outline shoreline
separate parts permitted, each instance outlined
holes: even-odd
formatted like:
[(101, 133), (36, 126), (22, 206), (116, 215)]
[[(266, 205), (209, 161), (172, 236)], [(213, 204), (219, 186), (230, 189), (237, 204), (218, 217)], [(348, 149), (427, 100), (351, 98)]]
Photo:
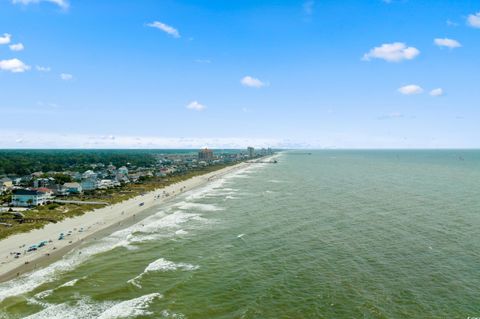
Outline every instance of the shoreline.
[[(33, 230), (27, 233), (21, 233), (6, 238), (0, 241), (0, 283), (8, 281), (37, 269), (42, 268), (60, 259), (74, 249), (93, 240), (107, 236), (115, 231), (128, 227), (151, 215), (151, 210), (176, 198), (180, 195), (205, 185), (225, 175), (250, 166), (255, 163), (242, 162), (231, 166), (200, 175), (195, 176), (185, 180), (135, 197), (122, 202), (96, 209), (79, 216), (67, 219), (55, 224), (47, 224), (43, 228)], [(53, 241), (35, 251), (24, 254), (19, 258), (14, 258), (11, 252), (23, 252), (31, 245), (37, 244), (42, 241), (49, 241)], [(68, 234), (70, 230), (72, 235), (66, 235), (62, 241), (58, 239), (60, 233)]]

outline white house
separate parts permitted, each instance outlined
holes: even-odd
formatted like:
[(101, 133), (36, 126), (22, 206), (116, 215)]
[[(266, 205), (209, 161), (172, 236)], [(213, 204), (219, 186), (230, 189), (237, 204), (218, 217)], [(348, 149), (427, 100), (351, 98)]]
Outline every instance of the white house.
[(63, 186), (64, 189), (70, 194), (78, 194), (82, 193), (83, 190), (81, 185), (80, 184), (76, 182), (71, 182), (73, 183), (65, 183)]
[(86, 179), (95, 178), (97, 177), (97, 175), (94, 171), (90, 170), (85, 171), (82, 175), (82, 179)]
[(13, 191), (12, 196), (12, 206), (25, 207), (36, 206), (45, 204), (45, 202), (51, 197), (47, 193), (37, 190), (18, 189)]

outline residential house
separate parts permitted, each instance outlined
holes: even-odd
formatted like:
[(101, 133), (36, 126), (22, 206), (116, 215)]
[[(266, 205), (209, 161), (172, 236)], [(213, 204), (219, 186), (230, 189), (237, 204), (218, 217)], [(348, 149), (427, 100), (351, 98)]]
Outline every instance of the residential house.
[(12, 205), (19, 207), (25, 207), (36, 206), (45, 204), (49, 197), (47, 193), (37, 190), (19, 189), (15, 189), (17, 190), (13, 190), (12, 197)]
[(70, 182), (72, 183), (65, 183), (63, 186), (64, 189), (70, 194), (81, 194), (83, 190), (81, 185), (79, 183), (75, 182)]
[(39, 178), (34, 180), (33, 183), (34, 188), (48, 188), (53, 186), (54, 184), (55, 186), (55, 179), (51, 177), (47, 178)]
[(127, 175), (128, 177), (128, 168), (124, 166), (121, 167), (117, 169), (119, 170), (117, 170), (119, 174)]
[(94, 171), (90, 170), (85, 171), (82, 175), (82, 179), (86, 179), (95, 178), (97, 177), (97, 175)]
[(13, 183), (11, 179), (6, 177), (5, 177), (1, 179), (0, 180), (0, 187), (2, 187), (6, 190), (13, 188)]
[(98, 180), (95, 178), (89, 178), (82, 180), (81, 183), (80, 182), (83, 191), (90, 191), (94, 190), (98, 188)]

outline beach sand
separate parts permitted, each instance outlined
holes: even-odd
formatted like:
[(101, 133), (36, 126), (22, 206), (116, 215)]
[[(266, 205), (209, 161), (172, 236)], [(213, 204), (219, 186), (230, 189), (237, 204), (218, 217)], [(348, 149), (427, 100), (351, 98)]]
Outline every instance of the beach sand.
[[(59, 259), (73, 249), (89, 241), (101, 238), (119, 229), (127, 227), (148, 216), (152, 208), (170, 200), (185, 192), (204, 185), (225, 175), (246, 167), (252, 164), (244, 162), (182, 181), (130, 199), (123, 202), (97, 209), (80, 216), (67, 219), (56, 224), (52, 223), (47, 225), (43, 228), (24, 233), (14, 235), (0, 241), (0, 282), (6, 281), (38, 268), (43, 267)], [(43, 241), (53, 241), (35, 251), (24, 253), (31, 245), (36, 245)], [(21, 258), (14, 258), (13, 252), (22, 253)], [(64, 239), (59, 241), (59, 234), (65, 233)], [(70, 230), (72, 235), (67, 235)]]

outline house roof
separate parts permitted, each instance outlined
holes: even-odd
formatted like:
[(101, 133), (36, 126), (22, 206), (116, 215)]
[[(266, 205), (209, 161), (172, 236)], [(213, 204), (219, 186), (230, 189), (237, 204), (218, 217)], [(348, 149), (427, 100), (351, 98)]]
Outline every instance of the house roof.
[(29, 195), (31, 196), (42, 195), (43, 193), (36, 190), (20, 189), (15, 189), (17, 190), (13, 190), (13, 195)]
[(64, 187), (71, 188), (77, 188), (81, 186), (79, 183), (75, 182), (70, 182), (72, 183), (66, 183), (65, 182)]

